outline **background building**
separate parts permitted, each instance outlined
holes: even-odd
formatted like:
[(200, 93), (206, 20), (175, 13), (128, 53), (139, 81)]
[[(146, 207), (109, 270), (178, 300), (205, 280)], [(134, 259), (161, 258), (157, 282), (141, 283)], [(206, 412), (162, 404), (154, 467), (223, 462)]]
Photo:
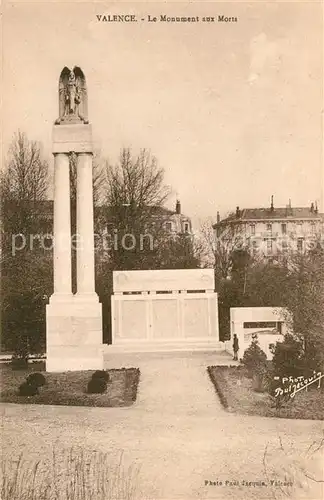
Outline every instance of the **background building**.
[[(148, 218), (144, 229), (148, 230), (151, 224), (160, 225), (164, 230), (172, 235), (183, 234), (192, 235), (192, 223), (191, 218), (181, 213), (181, 203), (177, 199), (175, 210), (171, 210), (164, 207), (150, 207)], [(39, 201), (30, 208), (33, 215), (36, 215), (37, 223), (37, 227), (40, 228), (42, 233), (52, 234), (53, 230), (53, 200)], [(96, 230), (110, 231), (115, 226), (115, 216), (113, 210), (110, 211), (108, 206), (101, 205), (94, 208)], [(17, 212), (17, 206), (12, 206), (12, 213)], [(123, 210), (127, 211), (129, 207), (125, 206)]]
[(218, 215), (217, 223), (213, 225), (214, 232), (216, 240), (220, 242), (237, 241), (237, 248), (247, 248), (254, 254), (270, 257), (307, 251), (319, 243), (324, 237), (324, 213), (319, 213), (317, 204), (311, 203), (309, 207), (292, 207), (290, 199), (287, 207), (275, 207), (272, 196), (270, 208), (246, 208), (242, 209), (238, 208), (222, 221)]

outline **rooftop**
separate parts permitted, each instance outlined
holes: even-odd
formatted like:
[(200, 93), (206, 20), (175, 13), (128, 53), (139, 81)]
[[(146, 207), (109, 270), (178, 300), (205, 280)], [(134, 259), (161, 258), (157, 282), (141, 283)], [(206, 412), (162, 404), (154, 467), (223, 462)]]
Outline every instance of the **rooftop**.
[(229, 223), (243, 221), (281, 220), (293, 220), (291, 219), (300, 220), (324, 220), (324, 214), (317, 211), (313, 205), (310, 207), (295, 207), (289, 206), (285, 207), (251, 208), (245, 208), (240, 210), (238, 206), (235, 213), (234, 212), (224, 219), (217, 222), (213, 227), (215, 227)]

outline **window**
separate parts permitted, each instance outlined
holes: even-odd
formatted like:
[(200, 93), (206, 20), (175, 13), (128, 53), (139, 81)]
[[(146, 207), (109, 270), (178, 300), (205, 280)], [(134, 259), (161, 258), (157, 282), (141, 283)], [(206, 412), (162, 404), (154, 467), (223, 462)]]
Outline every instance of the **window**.
[(314, 235), (316, 231), (315, 232), (316, 227), (315, 229), (315, 224), (313, 221), (311, 224), (311, 234)]
[(282, 243), (282, 250), (283, 252), (287, 252), (288, 246), (288, 244), (286, 240), (283, 240)]
[(273, 245), (273, 243), (271, 239), (268, 239), (267, 242), (267, 253), (270, 254), (272, 253)]
[(298, 252), (302, 252), (303, 250), (303, 238), (298, 238), (297, 243), (297, 248)]
[(287, 232), (287, 225), (286, 223), (282, 223), (281, 226), (281, 228), (282, 234), (286, 234)]
[(276, 328), (277, 326), (277, 322), (273, 321), (261, 321), (257, 322), (243, 322), (243, 328), (248, 328), (246, 329), (253, 328)]
[(165, 228), (166, 230), (171, 232), (172, 230), (172, 223), (170, 222), (166, 222), (165, 224)]
[(250, 233), (253, 237), (255, 234), (255, 224), (251, 224), (250, 227)]
[(267, 225), (267, 231), (271, 233), (272, 231), (272, 225), (273, 224), (269, 223)]
[(190, 223), (186, 222), (184, 224), (184, 232), (188, 233), (189, 231), (189, 224)]

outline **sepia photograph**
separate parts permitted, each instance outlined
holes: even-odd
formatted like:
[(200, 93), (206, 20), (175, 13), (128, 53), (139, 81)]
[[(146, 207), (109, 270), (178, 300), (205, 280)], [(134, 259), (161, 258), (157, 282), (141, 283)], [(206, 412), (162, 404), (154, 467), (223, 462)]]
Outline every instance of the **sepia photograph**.
[(323, 2), (293, 0), (159, 1), (1, 0), (1, 49), (0, 292), (0, 386), (1, 432), (0, 499), (7, 500), (324, 500), (324, 183)]

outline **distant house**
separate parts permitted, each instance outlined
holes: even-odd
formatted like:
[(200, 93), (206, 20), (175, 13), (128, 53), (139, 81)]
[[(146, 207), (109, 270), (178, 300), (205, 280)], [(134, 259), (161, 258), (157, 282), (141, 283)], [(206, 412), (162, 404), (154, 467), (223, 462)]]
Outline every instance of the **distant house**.
[[(192, 235), (192, 223), (189, 217), (181, 213), (181, 205), (178, 199), (174, 211), (160, 206), (147, 207), (146, 214), (141, 214), (143, 221), (140, 223), (144, 226), (140, 229), (144, 232), (154, 228), (161, 228), (171, 235), (187, 234)], [(118, 218), (115, 209), (112, 209), (108, 206), (102, 206), (96, 208), (98, 215), (98, 225), (105, 231), (110, 232), (117, 223), (116, 219)], [(131, 206), (125, 205), (123, 209), (126, 217), (127, 215), (127, 210), (131, 210)]]
[(252, 254), (260, 254), (269, 258), (290, 253), (302, 253), (308, 250), (324, 237), (324, 213), (319, 213), (317, 205), (313, 203), (308, 207), (292, 207), (291, 202), (285, 207), (274, 207), (272, 196), (271, 205), (267, 208), (246, 208), (242, 209), (236, 207), (237, 210), (221, 221), (218, 215), (217, 223), (213, 225), (215, 237), (219, 242), (237, 238), (244, 246), (250, 250)]

